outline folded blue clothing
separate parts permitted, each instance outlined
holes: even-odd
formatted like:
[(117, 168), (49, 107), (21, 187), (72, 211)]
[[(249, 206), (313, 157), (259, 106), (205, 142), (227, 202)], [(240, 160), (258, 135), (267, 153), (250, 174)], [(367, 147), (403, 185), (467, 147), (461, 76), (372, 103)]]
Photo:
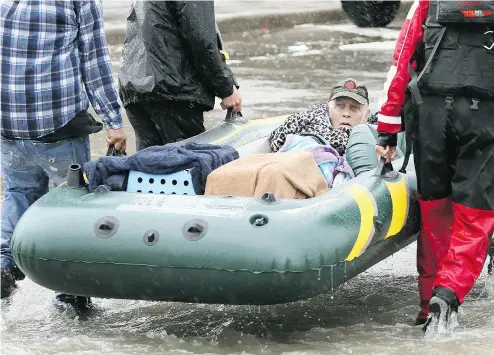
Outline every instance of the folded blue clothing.
[(125, 191), (125, 181), (129, 171), (133, 170), (151, 174), (168, 174), (187, 169), (191, 169), (191, 176), (195, 192), (198, 196), (204, 194), (207, 177), (212, 171), (229, 162), (239, 158), (239, 154), (235, 148), (229, 146), (206, 144), (191, 142), (180, 142), (159, 146), (154, 146), (141, 150), (130, 156), (106, 156), (84, 164), (84, 170), (88, 180), (90, 192), (94, 192), (98, 186), (104, 185), (113, 191)]

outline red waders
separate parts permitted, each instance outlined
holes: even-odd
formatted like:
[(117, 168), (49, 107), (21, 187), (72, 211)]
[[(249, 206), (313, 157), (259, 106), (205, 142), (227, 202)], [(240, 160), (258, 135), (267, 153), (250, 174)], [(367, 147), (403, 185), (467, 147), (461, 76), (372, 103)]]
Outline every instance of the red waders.
[(472, 288), (483, 268), (489, 246), (489, 238), (494, 229), (494, 102), (459, 96), (453, 97), (423, 95), (424, 103), (419, 106), (419, 122), (412, 130), (415, 166), (416, 167), (422, 219), (422, 230), (418, 238), (417, 263), (422, 311), (417, 318), (426, 319), (429, 312), (429, 302), (435, 287), (447, 288), (453, 291), (460, 305), (464, 298)]

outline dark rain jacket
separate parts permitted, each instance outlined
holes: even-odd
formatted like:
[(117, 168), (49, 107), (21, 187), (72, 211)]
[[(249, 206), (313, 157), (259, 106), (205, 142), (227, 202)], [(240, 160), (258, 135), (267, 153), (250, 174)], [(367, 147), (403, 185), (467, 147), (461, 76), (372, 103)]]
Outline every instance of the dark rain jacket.
[(167, 100), (192, 102), (204, 105), (206, 111), (214, 108), (215, 97), (224, 98), (232, 94), (234, 85), (238, 86), (221, 53), (222, 41), (216, 25), (213, 1), (158, 1), (136, 0), (132, 6), (127, 21), (127, 32), (122, 51), (122, 65), (119, 75), (119, 91), (123, 104), (138, 103)]

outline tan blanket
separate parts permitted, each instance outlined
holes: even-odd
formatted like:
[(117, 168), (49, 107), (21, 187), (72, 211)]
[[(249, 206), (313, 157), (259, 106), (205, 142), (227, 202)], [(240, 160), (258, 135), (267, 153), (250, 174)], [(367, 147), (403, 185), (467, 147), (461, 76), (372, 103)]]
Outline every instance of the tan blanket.
[(267, 192), (273, 192), (277, 198), (302, 199), (314, 197), (328, 190), (328, 186), (324, 177), (310, 152), (283, 152), (285, 153), (256, 154), (229, 162), (209, 174), (207, 179), (205, 195), (226, 195), (256, 197), (260, 197)]

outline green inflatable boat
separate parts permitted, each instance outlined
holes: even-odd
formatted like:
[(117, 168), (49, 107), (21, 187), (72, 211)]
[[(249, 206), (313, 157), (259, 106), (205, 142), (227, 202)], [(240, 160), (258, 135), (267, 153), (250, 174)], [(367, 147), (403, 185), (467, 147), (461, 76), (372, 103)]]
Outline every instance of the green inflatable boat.
[[(13, 238), (12, 250), (16, 264), (33, 281), (49, 289), (70, 294), (104, 298), (231, 304), (267, 305), (302, 300), (330, 291), (414, 241), (419, 231), (419, 212), (413, 164), (405, 175), (397, 172), (403, 159), (393, 161), (394, 171), (384, 171), (381, 166), (312, 199), (280, 199), (268, 192), (261, 198), (151, 194), (109, 191), (102, 187), (93, 193), (72, 178), (81, 172), (74, 165), (66, 183), (52, 190), (31, 206), (18, 223)], [(287, 118), (283, 116), (269, 119), (249, 120), (239, 117), (226, 120), (192, 140), (201, 143), (224, 144), (234, 146), (241, 156), (271, 152), (267, 136)]]

